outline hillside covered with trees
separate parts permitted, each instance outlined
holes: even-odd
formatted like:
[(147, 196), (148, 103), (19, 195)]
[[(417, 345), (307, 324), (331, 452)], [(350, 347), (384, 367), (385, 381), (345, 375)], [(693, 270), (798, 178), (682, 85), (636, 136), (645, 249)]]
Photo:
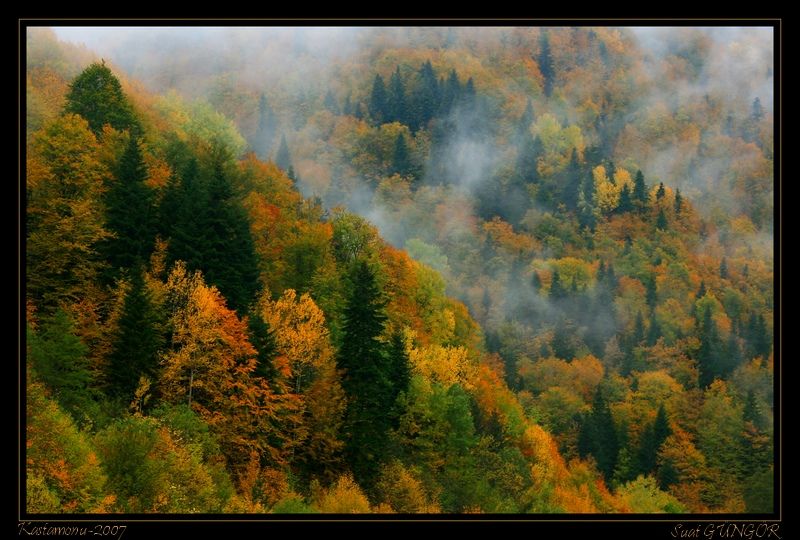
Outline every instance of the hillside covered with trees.
[(772, 36), (770, 29), (505, 28), (231, 29), (98, 29), (79, 40), (78, 29), (27, 28), (25, 167), (25, 508), (31, 513), (769, 513), (774, 509), (774, 326)]

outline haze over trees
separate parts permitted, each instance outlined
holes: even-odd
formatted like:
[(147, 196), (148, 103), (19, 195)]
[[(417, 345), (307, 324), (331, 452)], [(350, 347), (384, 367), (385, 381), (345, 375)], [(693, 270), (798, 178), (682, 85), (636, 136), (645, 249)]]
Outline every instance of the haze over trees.
[(508, 28), (236, 29), (167, 29), (95, 31), (28, 28), (26, 85), (26, 432), (26, 507), (29, 512), (232, 513), (638, 513), (771, 512), (774, 507), (774, 329), (772, 33), (763, 29)]

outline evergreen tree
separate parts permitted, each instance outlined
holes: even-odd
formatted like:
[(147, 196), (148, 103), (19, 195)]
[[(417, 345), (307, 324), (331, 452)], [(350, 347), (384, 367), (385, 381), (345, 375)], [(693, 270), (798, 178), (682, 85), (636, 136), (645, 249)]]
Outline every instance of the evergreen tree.
[(666, 193), (665, 188), (663, 182), (660, 182), (658, 188), (656, 192), (656, 201), (660, 201), (665, 197)]
[(291, 157), (285, 135), (282, 135), (280, 144), (279, 148), (275, 157), (275, 163), (277, 166), (287, 172), (292, 166), (292, 162)]
[(657, 291), (656, 278), (654, 274), (647, 274), (643, 280), (645, 285), (646, 291), (646, 302), (651, 311), (654, 310), (657, 302)]
[(698, 300), (702, 298), (706, 295), (706, 288), (704, 280), (703, 281), (702, 279), (697, 292), (695, 295), (695, 299)]
[(575, 328), (563, 317), (558, 320), (555, 326), (552, 342), (553, 354), (558, 358), (566, 360), (570, 360), (575, 357), (576, 350), (573, 339), (575, 332)]
[(703, 312), (699, 329), (700, 347), (698, 351), (697, 356), (700, 372), (700, 385), (704, 387), (709, 385), (716, 378), (724, 375), (725, 370), (723, 357), (724, 353), (723, 347), (716, 324), (711, 317), (711, 308), (706, 308)]
[(631, 193), (629, 186), (627, 184), (624, 185), (620, 194), (619, 201), (617, 208), (617, 213), (621, 214), (631, 212), (633, 209), (633, 205)]
[(377, 74), (373, 83), (369, 106), (369, 112), (372, 119), (376, 124), (384, 123), (384, 121), (388, 119), (388, 104), (386, 88), (382, 77), (378, 74)]
[(656, 224), (657, 229), (662, 230), (666, 230), (668, 227), (668, 222), (664, 210), (660, 209), (657, 217)]
[(335, 97), (332, 91), (329, 89), (326, 93), (324, 100), (324, 107), (333, 114), (338, 115), (340, 111)]
[(559, 272), (554, 269), (551, 280), (551, 284), (549, 294), (550, 299), (555, 300), (559, 300), (564, 298), (567, 296), (567, 292), (561, 283)]
[(418, 73), (415, 90), (413, 96), (413, 112), (414, 116), (413, 127), (414, 130), (427, 126), (428, 122), (433, 118), (438, 108), (440, 101), (440, 92), (439, 85), (431, 63), (428, 59), (421, 67)]
[(51, 390), (56, 400), (75, 418), (83, 420), (82, 413), (87, 410), (90, 397), (89, 388), (91, 377), (87, 355), (88, 349), (75, 334), (73, 322), (67, 313), (58, 308), (53, 315), (43, 320), (40, 328), (34, 333), (29, 326), (27, 331), (29, 357), (37, 375)]
[(92, 64), (79, 74), (71, 84), (66, 96), (65, 112), (77, 114), (88, 120), (90, 129), (98, 136), (102, 134), (103, 126), (107, 124), (117, 130), (130, 130), (130, 135), (134, 138), (139, 136), (141, 132), (141, 127), (132, 106), (123, 92), (119, 81), (104, 62)]
[(528, 99), (525, 110), (522, 115), (518, 121), (517, 128), (517, 137), (520, 138), (526, 133), (529, 132), (534, 119), (534, 115), (532, 103), (529, 97)]
[(261, 94), (259, 102), (259, 113), (258, 124), (254, 144), (254, 149), (256, 153), (260, 158), (265, 159), (269, 155), (272, 148), (277, 129), (277, 119), (274, 111), (270, 106), (265, 95)]
[(119, 269), (130, 268), (136, 263), (146, 261), (153, 247), (156, 230), (156, 217), (153, 202), (153, 191), (145, 184), (148, 174), (137, 140), (131, 137), (118, 165), (114, 180), (106, 195), (107, 218), (106, 223), (108, 230), (114, 233), (114, 237), (105, 241), (101, 249), (114, 276)]
[(183, 260), (191, 271), (199, 269), (203, 267), (203, 246), (205, 241), (204, 220), (208, 209), (206, 185), (200, 181), (196, 158), (191, 158), (185, 168), (179, 181), (175, 180), (171, 181), (163, 198), (159, 209), (162, 234), (169, 238), (168, 253), (168, 262), (171, 266), (177, 260)]
[(391, 416), (394, 421), (398, 419), (401, 412), (398, 407), (397, 399), (400, 394), (407, 392), (411, 377), (411, 370), (409, 360), (402, 333), (396, 330), (392, 335), (389, 347), (387, 372), (390, 391), (387, 401), (392, 408)]
[(401, 175), (402, 176), (408, 176), (411, 172), (411, 166), (410, 157), (403, 133), (398, 133), (395, 143), (392, 164), (392, 173)]
[(131, 271), (129, 289), (125, 296), (123, 307), (117, 330), (114, 336), (112, 351), (109, 357), (109, 394), (113, 397), (121, 399), (127, 404), (133, 397), (141, 376), (146, 376), (154, 381), (159, 362), (158, 352), (163, 343), (162, 336), (159, 330), (160, 322), (151, 295), (144, 282), (141, 267), (138, 266)]
[(578, 450), (582, 458), (590, 454), (594, 456), (598, 468), (604, 475), (607, 481), (611, 480), (616, 467), (620, 446), (616, 430), (609, 406), (598, 387), (594, 396), (591, 413), (585, 417), (579, 433)]
[(581, 168), (577, 154), (577, 150), (573, 147), (569, 164), (565, 170), (564, 192), (562, 197), (565, 204), (568, 209), (574, 211), (578, 209), (581, 189)]
[(729, 272), (728, 268), (727, 259), (723, 257), (720, 264), (719, 271), (720, 278), (724, 279), (728, 279), (729, 277)]
[(639, 169), (635, 175), (634, 186), (632, 197), (635, 205), (641, 214), (647, 211), (649, 203), (649, 197), (646, 183), (645, 182), (643, 173)]
[(275, 338), (275, 332), (258, 312), (250, 312), (248, 319), (248, 339), (257, 352), (257, 366), (253, 373), (256, 376), (261, 377), (269, 381), (274, 380), (277, 374), (273, 361), (277, 355), (277, 346)]
[(761, 414), (760, 413), (755, 395), (752, 389), (747, 393), (743, 410), (743, 417), (745, 421), (751, 423), (757, 427), (760, 425)]
[(643, 318), (641, 312), (638, 312), (635, 321), (633, 331), (631, 337), (631, 342), (634, 347), (639, 345), (643, 342), (645, 338), (645, 334)]
[(656, 418), (652, 424), (645, 429), (642, 434), (637, 454), (637, 461), (636, 474), (648, 475), (655, 469), (657, 458), (659, 448), (671, 433), (671, 431), (663, 404), (661, 404), (658, 410)]
[(680, 213), (682, 209), (683, 199), (680, 192), (680, 189), (677, 189), (676, 192), (674, 202), (674, 208), (676, 215)]
[(656, 344), (658, 340), (661, 335), (661, 330), (654, 312), (651, 315), (646, 341), (647, 346), (652, 346)]
[(544, 80), (543, 87), (544, 96), (551, 97), (555, 77), (552, 57), (548, 33), (543, 31), (540, 38), (540, 51), (537, 59), (537, 63)]
[(534, 271), (531, 278), (531, 284), (533, 288), (537, 293), (541, 290), (542, 286), (542, 284), (541, 279), (537, 271)]
[(248, 217), (240, 202), (234, 198), (233, 189), (223, 167), (224, 157), (216, 157), (213, 166), (213, 174), (209, 183), (207, 206), (201, 226), (204, 236), (201, 246), (201, 267), (207, 282), (216, 285), (228, 301), (229, 306), (241, 312), (246, 309), (254, 297), (259, 287), (257, 260)]
[(535, 138), (529, 131), (523, 137), (518, 147), (516, 166), (516, 172), (517, 176), (522, 183), (537, 183), (539, 180), (538, 165), (538, 159), (543, 153), (543, 147), (539, 137)]
[(763, 315), (753, 313), (748, 323), (746, 332), (748, 343), (748, 359), (759, 357), (765, 359), (769, 356), (772, 346), (772, 342), (769, 335)]
[(386, 319), (384, 310), (385, 300), (378, 286), (374, 272), (365, 261), (359, 261), (353, 270), (352, 289), (344, 310), (343, 340), (337, 359), (337, 365), (342, 371), (342, 385), (348, 397), (345, 425), (347, 436), (345, 451), (357, 481), (363, 485), (370, 485), (378, 471), (380, 458), (384, 455), (385, 439), (388, 428), (387, 416), (393, 392), (383, 346), (379, 339), (383, 332)]
[(764, 114), (764, 110), (759, 97), (756, 97), (753, 102), (752, 107), (751, 118), (755, 121), (759, 121), (763, 118)]
[(398, 65), (390, 80), (388, 99), (389, 121), (397, 121), (404, 124), (409, 124), (408, 113), (408, 107), (404, 83), (400, 74), (400, 70)]
[(440, 115), (444, 116), (448, 114), (454, 105), (460, 99), (462, 91), (461, 85), (456, 72), (453, 68), (450, 73), (447, 80), (441, 85), (441, 98)]

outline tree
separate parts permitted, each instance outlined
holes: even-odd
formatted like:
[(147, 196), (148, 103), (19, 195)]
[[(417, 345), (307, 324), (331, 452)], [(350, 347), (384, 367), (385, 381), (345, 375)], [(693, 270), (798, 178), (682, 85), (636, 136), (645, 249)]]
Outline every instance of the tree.
[(664, 210), (660, 209), (657, 217), (656, 224), (656, 228), (663, 231), (668, 228), (668, 222)]
[(411, 172), (411, 162), (405, 138), (401, 131), (396, 137), (395, 142), (392, 163), (392, 173), (407, 177)]
[(563, 287), (558, 270), (554, 270), (552, 274), (550, 290), (549, 291), (549, 298), (552, 300), (559, 300), (565, 298), (567, 295), (567, 290)]
[(64, 300), (71, 302), (86, 296), (105, 266), (97, 251), (99, 244), (110, 235), (105, 226), (102, 198), (107, 170), (98, 158), (100, 146), (84, 119), (76, 115), (68, 114), (56, 120), (34, 137), (27, 166), (27, 289), (30, 296), (49, 310)]
[(640, 213), (644, 213), (647, 211), (649, 203), (649, 195), (642, 171), (638, 170), (635, 176), (634, 185), (632, 196), (634, 204)]
[(348, 397), (345, 427), (348, 436), (345, 451), (356, 479), (363, 485), (369, 485), (377, 474), (385, 443), (385, 435), (388, 428), (387, 415), (391, 393), (391, 383), (388, 379), (388, 368), (380, 338), (383, 332), (386, 319), (384, 311), (385, 301), (377, 283), (374, 270), (363, 259), (355, 265), (352, 277), (352, 289), (344, 310), (343, 342), (337, 357), (337, 365), (342, 371), (342, 385)]
[(645, 429), (642, 434), (637, 454), (637, 463), (636, 474), (649, 475), (655, 468), (659, 449), (666, 439), (672, 433), (664, 407), (662, 402), (659, 408), (654, 422)]
[(530, 132), (526, 132), (519, 144), (515, 169), (520, 182), (525, 183), (535, 183), (539, 181), (538, 164), (539, 158), (544, 152), (541, 140), (537, 137), (535, 138)]
[(277, 355), (278, 351), (274, 329), (265, 321), (260, 313), (252, 312), (248, 317), (248, 339), (257, 351), (257, 365), (253, 373), (254, 376), (262, 377), (268, 381), (272, 380), (277, 376), (277, 371), (273, 362)]
[(537, 293), (541, 290), (542, 286), (541, 278), (536, 270), (532, 274), (531, 281), (531, 285), (533, 288)]
[(152, 297), (144, 282), (141, 266), (131, 270), (130, 281), (125, 297), (121, 316), (113, 340), (112, 351), (109, 358), (109, 395), (122, 399), (125, 404), (130, 402), (142, 376), (155, 380), (159, 362), (158, 354), (163, 342), (160, 330), (160, 320), (153, 304)]
[(633, 203), (630, 189), (628, 184), (624, 184), (620, 193), (619, 200), (617, 208), (617, 213), (621, 214), (631, 212), (633, 209)]
[(285, 135), (282, 135), (280, 145), (275, 157), (275, 163), (277, 166), (287, 172), (292, 166), (292, 162), (291, 157), (286, 140)]
[(517, 136), (519, 137), (523, 136), (527, 132), (528, 134), (534, 119), (534, 115), (532, 103), (529, 97), (527, 100), (526, 107), (522, 115), (519, 119), (517, 125)]
[(701, 315), (701, 320), (698, 332), (700, 341), (700, 346), (697, 354), (697, 358), (700, 370), (700, 384), (704, 387), (712, 383), (715, 378), (725, 376), (728, 372), (727, 366), (725, 366), (725, 353), (716, 323), (712, 318), (711, 307), (706, 307)]
[(756, 121), (760, 121), (764, 115), (764, 110), (759, 97), (756, 97), (753, 102), (752, 105), (751, 118)]
[(650, 321), (647, 334), (646, 342), (647, 346), (652, 346), (656, 344), (658, 340), (661, 335), (661, 329), (656, 316), (655, 311), (651, 313)]
[(329, 111), (334, 114), (339, 115), (339, 108), (335, 97), (332, 91), (329, 89), (326, 93), (324, 100), (324, 107)]
[(680, 191), (681, 190), (677, 188), (674, 200), (674, 208), (676, 215), (680, 213), (682, 209), (683, 201)]
[(416, 83), (412, 96), (412, 105), (414, 120), (411, 127), (415, 131), (420, 128), (426, 127), (428, 123), (435, 115), (440, 102), (440, 90), (438, 82), (430, 60), (428, 60), (422, 65), (417, 74)]
[(265, 95), (261, 94), (259, 101), (259, 111), (258, 124), (254, 144), (254, 149), (257, 155), (263, 159), (267, 157), (270, 153), (277, 130), (277, 119), (274, 110), (271, 108)]
[(598, 387), (594, 395), (591, 413), (584, 417), (579, 434), (578, 449), (581, 456), (593, 455), (599, 469), (604, 475), (607, 481), (611, 480), (616, 466), (619, 449), (619, 443), (616, 429), (609, 406)]
[(113, 276), (118, 274), (119, 270), (131, 268), (138, 263), (147, 261), (153, 248), (156, 229), (156, 218), (154, 204), (154, 193), (145, 183), (148, 177), (147, 169), (137, 140), (132, 135), (117, 168), (115, 181), (111, 185), (106, 195), (106, 227), (114, 236), (105, 241), (101, 247), (101, 251), (105, 256)]
[(719, 269), (719, 274), (721, 279), (727, 279), (729, 278), (729, 274), (727, 260), (725, 257), (723, 257), (720, 264)]
[(656, 192), (656, 200), (659, 201), (663, 200), (666, 194), (665, 188), (663, 182), (659, 182), (659, 184), (658, 188)]
[(88, 349), (75, 334), (73, 322), (65, 312), (59, 309), (54, 314), (43, 321), (40, 330), (34, 333), (28, 327), (28, 341), (30, 360), (40, 378), (51, 390), (58, 403), (78, 421), (84, 421), (84, 415), (91, 409), (91, 396), (89, 386), (92, 380), (87, 359)]
[(542, 30), (539, 41), (540, 47), (539, 55), (536, 60), (543, 78), (543, 92), (546, 97), (550, 97), (553, 89), (555, 75), (548, 33)]
[(102, 135), (104, 125), (109, 125), (118, 131), (129, 130), (132, 137), (140, 136), (141, 128), (132, 106), (123, 92), (119, 81), (103, 62), (92, 64), (79, 74), (71, 84), (66, 97), (65, 112), (79, 115), (86, 119), (90, 128), (98, 137)]
[(404, 83), (400, 74), (399, 65), (392, 75), (390, 80), (388, 96), (388, 101), (389, 121), (396, 121), (405, 124), (409, 124), (408, 113), (408, 107)]
[(568, 209), (574, 211), (578, 209), (579, 205), (579, 200), (581, 192), (581, 168), (577, 154), (577, 150), (573, 147), (569, 164), (565, 171), (566, 178), (564, 187), (563, 200)]
[(374, 122), (379, 125), (388, 119), (389, 113), (387, 96), (385, 84), (380, 74), (377, 74), (374, 80), (369, 105), (369, 113)]

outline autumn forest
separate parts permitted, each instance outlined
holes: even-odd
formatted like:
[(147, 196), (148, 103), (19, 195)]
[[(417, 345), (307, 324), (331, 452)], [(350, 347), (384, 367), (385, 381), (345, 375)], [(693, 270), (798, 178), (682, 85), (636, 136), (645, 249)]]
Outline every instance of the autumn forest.
[(159, 28), (25, 28), (24, 107), (22, 355), (25, 511), (32, 513), (490, 514), (631, 513), (772, 513), (775, 507), (774, 291), (773, 36), (771, 28), (627, 28), (585, 27)]

